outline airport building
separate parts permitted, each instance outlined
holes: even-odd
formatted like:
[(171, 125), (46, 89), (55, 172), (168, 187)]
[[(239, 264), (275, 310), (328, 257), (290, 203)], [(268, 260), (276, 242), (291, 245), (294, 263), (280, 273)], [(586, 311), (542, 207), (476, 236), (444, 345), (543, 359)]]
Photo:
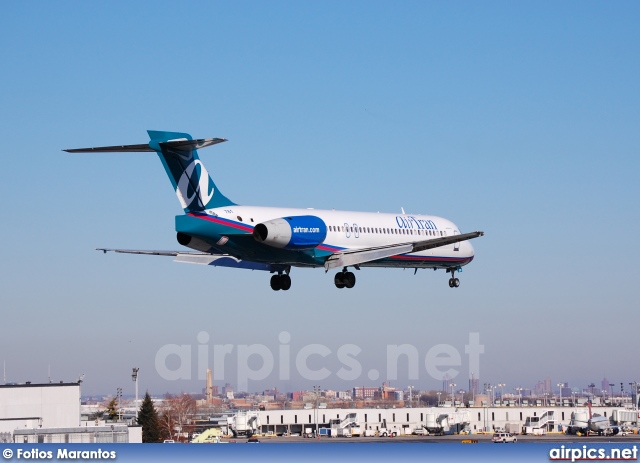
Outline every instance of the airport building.
[(24, 384), (10, 384), (0, 385), (0, 442), (31, 443), (53, 443), (132, 442), (141, 442), (142, 438), (140, 426), (128, 426), (122, 423), (112, 424), (81, 421), (80, 382), (72, 383), (55, 383), (33, 384), (28, 382)]
[[(358, 427), (360, 432), (369, 431), (372, 436), (384, 429), (389, 433), (393, 430), (399, 435), (410, 434), (416, 429), (421, 427), (430, 428), (430, 433), (447, 432), (454, 433), (465, 431), (472, 433), (485, 432), (492, 432), (497, 429), (504, 429), (509, 425), (520, 433), (529, 428), (528, 432), (532, 434), (542, 434), (550, 432), (561, 432), (567, 428), (576, 413), (582, 417), (588, 414), (586, 407), (493, 406), (489, 407), (431, 407), (409, 408), (368, 408), (342, 409), (312, 408), (292, 410), (267, 410), (257, 412), (257, 432), (279, 434), (303, 434), (310, 429), (323, 428)], [(635, 410), (617, 407), (594, 407), (593, 412), (611, 420), (616, 424), (634, 426), (637, 422), (637, 414)]]

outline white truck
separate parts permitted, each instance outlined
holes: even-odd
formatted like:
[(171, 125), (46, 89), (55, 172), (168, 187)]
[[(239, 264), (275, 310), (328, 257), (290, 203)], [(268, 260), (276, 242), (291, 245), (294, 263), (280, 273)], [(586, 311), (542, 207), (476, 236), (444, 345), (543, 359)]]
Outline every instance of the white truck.
[(512, 434), (517, 435), (521, 433), (521, 428), (520, 423), (511, 422), (507, 422), (505, 425), (505, 432), (508, 433)]

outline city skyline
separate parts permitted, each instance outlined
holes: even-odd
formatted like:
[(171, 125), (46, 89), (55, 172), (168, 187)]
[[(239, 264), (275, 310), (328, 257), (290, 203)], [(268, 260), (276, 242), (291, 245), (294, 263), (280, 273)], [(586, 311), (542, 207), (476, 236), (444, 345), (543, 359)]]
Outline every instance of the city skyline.
[[(0, 233), (2, 255), (0, 360), (6, 361), (7, 382), (74, 381), (84, 373), (83, 395), (133, 388), (131, 367), (140, 367), (139, 389), (174, 392), (201, 390), (206, 368), (212, 368), (214, 384), (246, 382), (247, 388), (301, 389), (315, 385), (371, 387), (388, 380), (436, 390), (450, 369), (455, 383), (467, 388), (470, 378), (528, 388), (549, 375), (552, 384), (599, 385), (604, 376), (614, 383), (636, 381), (634, 349), (619, 340), (635, 339), (638, 322), (635, 256), (640, 255), (638, 197), (640, 94), (639, 2), (442, 3), (438, 2), (197, 2), (181, 7), (190, 20), (168, 31), (158, 25), (175, 23), (177, 8), (173, 2), (136, 3), (3, 4), (0, 56), (7, 70), (1, 74), (0, 119), (5, 141), (0, 203), (4, 218)], [(197, 138), (222, 137), (230, 140), (199, 153), (218, 188), (237, 203), (288, 207), (433, 214), (451, 219), (464, 232), (483, 229), (485, 236), (474, 241), (475, 258), (458, 276), (462, 285), (452, 291), (444, 271), (362, 268), (353, 290), (336, 290), (333, 271), (293, 269), (296, 284), (287, 292), (271, 292), (268, 273), (173, 263), (170, 258), (105, 254), (98, 247), (178, 250), (174, 220), (183, 211), (155, 153), (68, 154), (66, 148), (146, 143), (146, 129), (185, 131)], [(483, 350), (475, 366), (467, 350), (474, 332)]]

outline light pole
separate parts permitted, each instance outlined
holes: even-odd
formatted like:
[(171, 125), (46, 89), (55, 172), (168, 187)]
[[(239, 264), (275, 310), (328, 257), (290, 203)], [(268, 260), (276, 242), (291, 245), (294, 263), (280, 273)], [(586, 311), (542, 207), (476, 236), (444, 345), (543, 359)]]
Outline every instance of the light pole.
[(454, 393), (454, 389), (456, 386), (456, 384), (454, 383), (450, 383), (451, 389), (451, 394), (452, 406), (454, 406), (455, 400)]
[(441, 392), (437, 392), (436, 395), (437, 393), (438, 401), (437, 405), (439, 408), (441, 401), (440, 403), (440, 398)]
[(132, 369), (132, 379), (135, 383), (135, 415), (136, 423), (137, 425), (138, 417), (138, 376), (139, 368), (135, 367), (133, 368)]
[(117, 401), (118, 413), (117, 413), (119, 423), (121, 420), (121, 410), (122, 412), (121, 406), (122, 392), (122, 388), (118, 387), (117, 390)]
[(501, 404), (504, 405), (504, 388), (506, 385), (505, 383), (501, 383), (497, 386), (501, 388), (501, 397), (500, 395), (501, 400)]
[[(318, 398), (321, 390), (319, 385), (313, 387), (315, 395), (315, 422), (316, 426), (315, 432), (316, 438), (319, 437), (318, 422)], [(364, 398), (364, 387), (363, 389), (363, 400)]]
[(613, 406), (615, 398), (614, 396), (614, 392), (613, 387), (614, 389), (614, 385), (615, 384), (611, 383), (609, 385), (611, 389), (610, 393), (610, 397), (611, 405)]
[(489, 402), (491, 407), (493, 407), (495, 404), (495, 399), (494, 392), (493, 392), (496, 386), (492, 386), (491, 384), (488, 384), (487, 388), (489, 396)]
[(638, 420), (638, 383), (635, 381), (629, 383), (630, 386), (634, 392), (633, 398), (632, 399), (634, 403), (633, 406), (635, 412), (635, 416), (636, 426), (637, 428)]
[(408, 386), (409, 392), (409, 408), (412, 408), (412, 389), (415, 387), (411, 385)]
[(565, 383), (558, 383), (557, 385), (559, 388), (559, 398), (560, 406), (563, 406), (562, 401), (562, 388), (564, 384)]
[(515, 388), (515, 389), (518, 393), (518, 397), (519, 399), (518, 404), (519, 408), (521, 406), (521, 402), (522, 392), (523, 388), (519, 387)]

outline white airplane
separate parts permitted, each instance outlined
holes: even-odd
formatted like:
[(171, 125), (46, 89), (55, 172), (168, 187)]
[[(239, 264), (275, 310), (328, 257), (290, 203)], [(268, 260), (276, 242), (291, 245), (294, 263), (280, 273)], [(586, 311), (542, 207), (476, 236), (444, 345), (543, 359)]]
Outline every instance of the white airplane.
[(610, 419), (601, 415), (592, 413), (592, 406), (590, 401), (587, 402), (589, 418), (588, 421), (578, 420), (572, 420), (572, 423), (569, 428), (570, 433), (575, 434), (579, 432), (584, 435), (587, 435), (591, 433), (595, 433), (599, 435), (617, 435), (620, 431), (620, 427), (612, 424)]
[(235, 204), (219, 191), (197, 154), (197, 149), (228, 141), (220, 138), (194, 139), (188, 134), (176, 132), (148, 131), (151, 141), (147, 144), (75, 149), (64, 150), (70, 153), (95, 152), (156, 152), (170, 179), (185, 213), (176, 217), (177, 240), (182, 245), (196, 251), (158, 251), (98, 248), (104, 252), (112, 251), (122, 253), (173, 256), (177, 262), (181, 262), (269, 271), (274, 274), (269, 282), (273, 290), (288, 290), (291, 286), (290, 271), (292, 267), (320, 267), (328, 270), (338, 268), (334, 281), (336, 288), (352, 288), (355, 284), (355, 275), (347, 268), (378, 267), (443, 269), (450, 274), (449, 287), (458, 287), (460, 283), (454, 274), (474, 259), (474, 250), (468, 240), (484, 235), (481, 231), (462, 234), (453, 222), (437, 216), (342, 211), (244, 206)]

